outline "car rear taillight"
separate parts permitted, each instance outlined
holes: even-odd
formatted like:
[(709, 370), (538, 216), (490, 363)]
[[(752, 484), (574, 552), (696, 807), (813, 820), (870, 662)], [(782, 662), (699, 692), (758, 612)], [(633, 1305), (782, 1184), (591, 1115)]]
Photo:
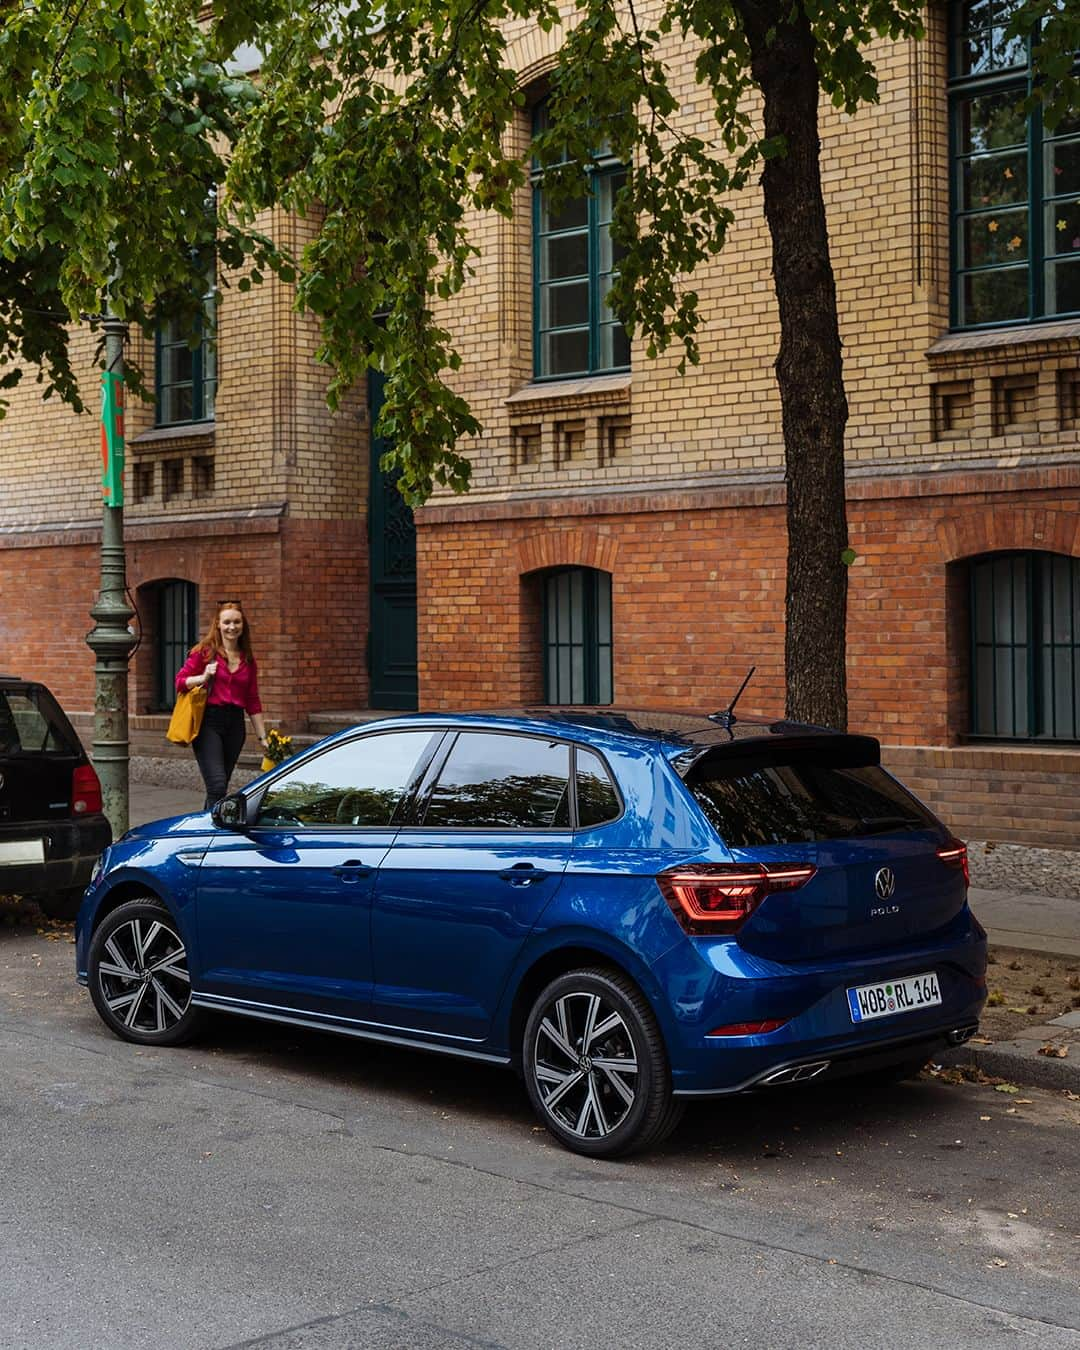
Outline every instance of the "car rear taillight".
[(688, 933), (700, 935), (721, 935), (735, 933), (769, 893), (796, 889), (811, 879), (817, 869), (813, 865), (791, 864), (695, 864), (671, 868), (657, 876), (657, 882), (675, 916)]
[(957, 840), (951, 839), (948, 844), (937, 850), (937, 856), (946, 864), (960, 868), (963, 873), (965, 886), (970, 886), (970, 876), (967, 849), (966, 845)]
[(74, 769), (72, 779), (72, 810), (76, 815), (98, 813), (102, 811), (102, 797), (99, 778), (91, 765), (80, 765)]

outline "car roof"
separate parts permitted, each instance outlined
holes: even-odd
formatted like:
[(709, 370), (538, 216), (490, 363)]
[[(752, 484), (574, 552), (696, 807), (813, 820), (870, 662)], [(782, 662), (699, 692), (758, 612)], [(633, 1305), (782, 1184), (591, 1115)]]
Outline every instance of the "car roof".
[[(841, 733), (811, 724), (749, 716), (733, 718), (729, 727), (702, 713), (668, 709), (625, 709), (612, 706), (534, 707), (481, 709), (459, 712), (405, 714), (392, 718), (392, 726), (474, 727), (552, 735), (585, 741), (601, 748), (634, 745), (660, 751), (683, 771), (705, 755), (730, 747), (750, 751), (768, 746), (777, 749), (841, 737)], [(877, 742), (868, 737), (844, 738), (864, 742), (866, 752), (877, 751)]]

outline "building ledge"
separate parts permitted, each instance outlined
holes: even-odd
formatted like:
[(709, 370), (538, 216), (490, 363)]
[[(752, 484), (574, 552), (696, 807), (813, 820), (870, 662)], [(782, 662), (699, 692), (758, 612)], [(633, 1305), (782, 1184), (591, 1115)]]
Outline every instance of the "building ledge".
[(628, 398), (631, 386), (631, 372), (622, 373), (605, 376), (591, 376), (578, 379), (528, 384), (508, 397), (504, 402), (506, 407), (515, 408), (524, 405), (533, 406), (560, 401), (603, 400)]
[(1080, 338), (1080, 320), (1076, 318), (1021, 326), (950, 333), (938, 339), (925, 352), (928, 357), (959, 353), (976, 353), (1014, 347), (1019, 348), (1036, 344)]
[(211, 440), (215, 437), (217, 426), (216, 421), (202, 422), (155, 428), (142, 432), (130, 438), (128, 444), (140, 446), (191, 440), (203, 443)]

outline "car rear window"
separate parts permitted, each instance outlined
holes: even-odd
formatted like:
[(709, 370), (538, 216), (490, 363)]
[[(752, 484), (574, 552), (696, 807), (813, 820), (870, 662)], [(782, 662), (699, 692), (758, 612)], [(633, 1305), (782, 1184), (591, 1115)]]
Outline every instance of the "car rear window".
[(24, 754), (59, 754), (68, 755), (72, 752), (58, 716), (49, 706), (50, 700), (33, 688), (22, 690), (0, 690), (0, 755)]
[(723, 840), (732, 847), (807, 842), (925, 829), (936, 824), (935, 818), (879, 765), (834, 765), (803, 756), (790, 761), (749, 762), (744, 758), (728, 764), (719, 757), (702, 762), (687, 775), (687, 787)]

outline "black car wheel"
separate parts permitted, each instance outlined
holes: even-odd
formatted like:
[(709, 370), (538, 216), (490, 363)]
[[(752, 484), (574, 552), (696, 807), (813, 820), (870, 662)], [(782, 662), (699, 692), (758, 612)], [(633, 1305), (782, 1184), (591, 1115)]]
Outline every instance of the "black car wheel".
[(105, 1024), (119, 1037), (142, 1044), (177, 1045), (194, 1037), (206, 1015), (192, 1003), (186, 950), (168, 909), (152, 896), (128, 901), (106, 916), (92, 938), (88, 959), (89, 985), (94, 1005)]
[(84, 893), (84, 888), (71, 888), (33, 897), (47, 918), (57, 920), (70, 920), (76, 918)]
[(670, 1072), (661, 1033), (646, 999), (629, 978), (617, 971), (597, 968), (570, 972), (554, 980), (538, 996), (526, 1023), (523, 1044), (523, 1067), (527, 1090), (535, 1112), (550, 1132), (569, 1149), (591, 1157), (613, 1157), (648, 1148), (663, 1139), (680, 1120), (683, 1105), (672, 1098)]

